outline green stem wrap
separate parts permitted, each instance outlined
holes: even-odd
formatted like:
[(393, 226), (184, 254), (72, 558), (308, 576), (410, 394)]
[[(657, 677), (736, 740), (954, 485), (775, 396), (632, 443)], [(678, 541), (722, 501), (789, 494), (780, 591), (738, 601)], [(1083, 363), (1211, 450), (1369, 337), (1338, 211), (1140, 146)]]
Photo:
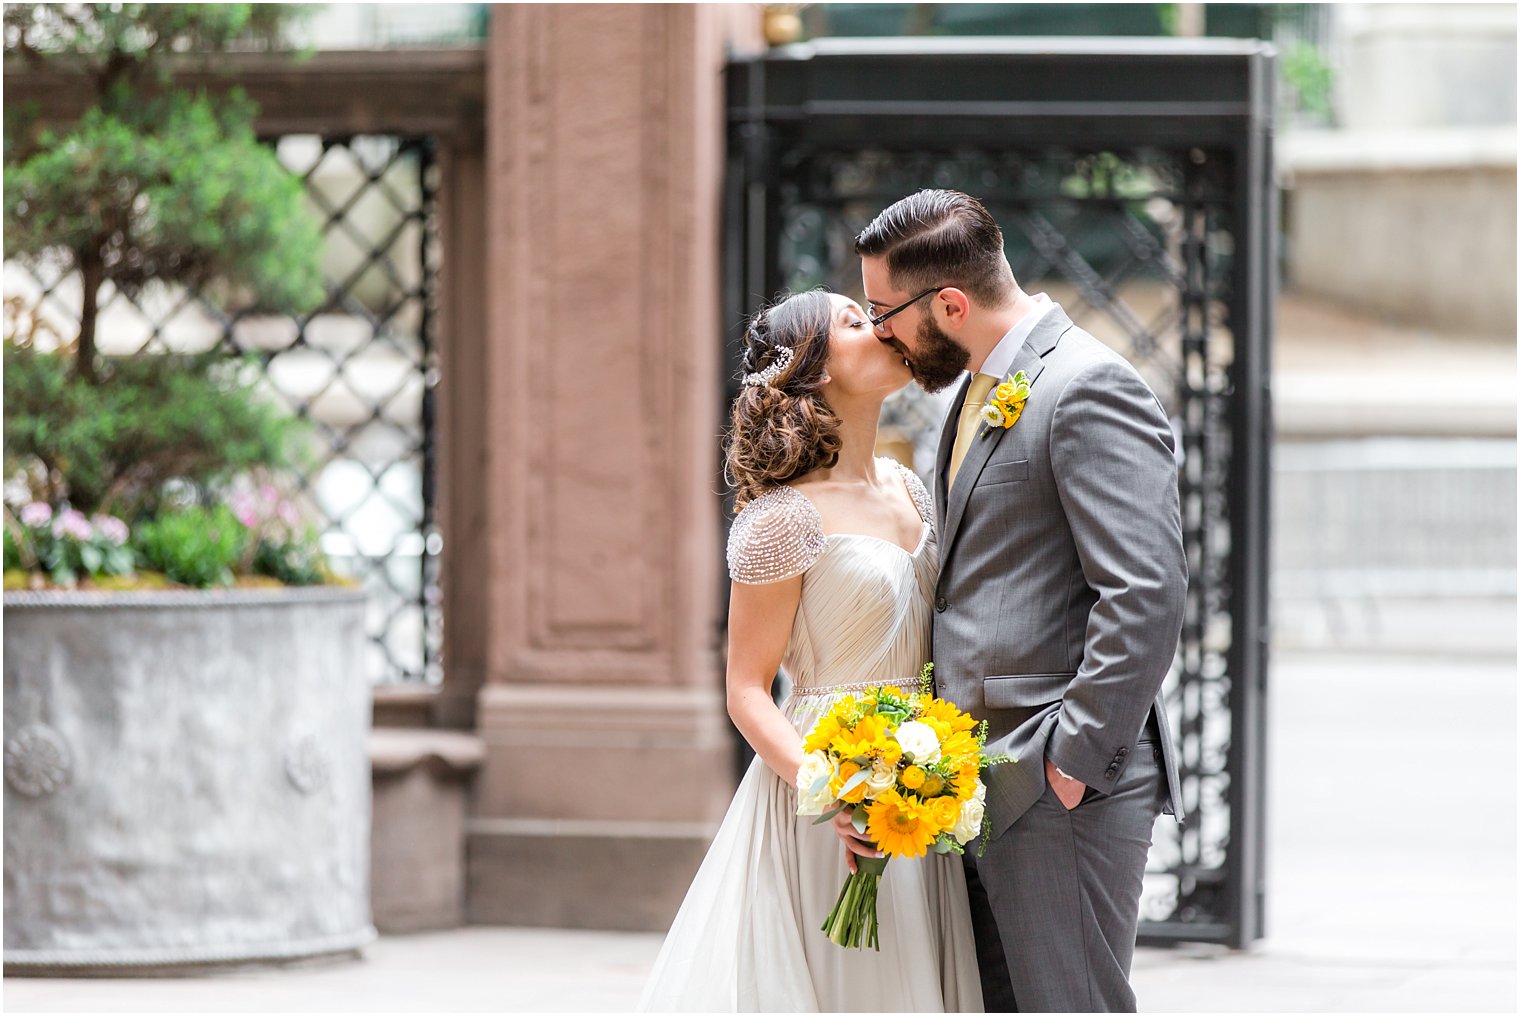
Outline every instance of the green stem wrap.
[(841, 946), (862, 949), (868, 943), (874, 949), (879, 951), (877, 908), (878, 885), (887, 863), (888, 857), (874, 858), (855, 856), (857, 871), (848, 877), (833, 908), (822, 927), (830, 940)]

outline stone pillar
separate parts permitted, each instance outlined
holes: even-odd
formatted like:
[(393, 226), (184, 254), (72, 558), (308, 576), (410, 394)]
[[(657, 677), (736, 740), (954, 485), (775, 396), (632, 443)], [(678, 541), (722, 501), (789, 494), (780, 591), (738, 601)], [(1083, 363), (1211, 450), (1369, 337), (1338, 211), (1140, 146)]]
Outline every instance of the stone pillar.
[(477, 565), (489, 623), (476, 722), (487, 751), (468, 826), (468, 917), (478, 923), (652, 929), (667, 926), (735, 787), (734, 754), (718, 656), (722, 555), (716, 440), (721, 427), (722, 332), (719, 311), (719, 222), (723, 148), (722, 68), (731, 25), (758, 19), (752, 7), (629, 5), (496, 5), (489, 47), (485, 205), (487, 227), (485, 400), (485, 556)]

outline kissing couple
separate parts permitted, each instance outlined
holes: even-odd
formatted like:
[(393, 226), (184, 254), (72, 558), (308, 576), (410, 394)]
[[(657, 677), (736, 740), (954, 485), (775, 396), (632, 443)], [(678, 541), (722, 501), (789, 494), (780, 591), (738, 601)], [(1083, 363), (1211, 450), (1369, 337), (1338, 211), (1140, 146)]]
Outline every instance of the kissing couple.
[[(756, 753), (663, 944), (638, 1006), (641, 1011), (1135, 1012), (1130, 976), (1144, 870), (1158, 814), (1182, 816), (1176, 758), (1160, 690), (1178, 646), (1188, 575), (1182, 540), (1174, 436), (1159, 400), (1129, 362), (1072, 322), (1057, 302), (1022, 290), (1011, 272), (1000, 228), (979, 200), (954, 190), (922, 190), (887, 207), (856, 238), (866, 305), (821, 289), (792, 295), (762, 309), (746, 326), (743, 384), (732, 408), (725, 459), (737, 506), (726, 553), (731, 582), (726, 679), (729, 715)], [(883, 856), (846, 810), (821, 825), (798, 815), (804, 736), (842, 698), (882, 684), (909, 691), (932, 659), (935, 694), (989, 725), (986, 748), (1018, 760), (986, 771), (982, 806), (990, 838), (983, 849), (894, 859), (879, 880), (880, 949), (842, 949), (820, 930), (857, 857)], [(940, 437), (930, 492), (911, 469), (874, 453), (883, 400), (914, 380), (930, 393), (959, 385)], [(792, 691), (778, 707), (770, 690), (778, 669), (788, 674)]]

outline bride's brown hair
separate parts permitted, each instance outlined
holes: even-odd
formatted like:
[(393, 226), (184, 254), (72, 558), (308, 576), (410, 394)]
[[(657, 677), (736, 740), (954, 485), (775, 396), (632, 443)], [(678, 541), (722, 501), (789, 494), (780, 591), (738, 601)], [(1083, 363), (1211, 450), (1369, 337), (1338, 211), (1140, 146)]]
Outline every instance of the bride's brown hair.
[(747, 325), (744, 338), (743, 374), (759, 373), (778, 362), (783, 348), (792, 350), (792, 362), (769, 382), (744, 383), (732, 406), (726, 445), (725, 476), (736, 489), (736, 511), (759, 495), (817, 469), (835, 466), (842, 443), (839, 419), (821, 394), (828, 354), (833, 305), (828, 290), (816, 289), (786, 297), (763, 309)]

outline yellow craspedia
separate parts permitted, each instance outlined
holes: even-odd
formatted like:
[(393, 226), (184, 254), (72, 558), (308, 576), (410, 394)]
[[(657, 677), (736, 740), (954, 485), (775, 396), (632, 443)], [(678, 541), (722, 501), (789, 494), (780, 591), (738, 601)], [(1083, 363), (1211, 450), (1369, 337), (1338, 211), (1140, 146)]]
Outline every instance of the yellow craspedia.
[(902, 758), (902, 749), (895, 739), (889, 735), (884, 735), (877, 752), (883, 763), (890, 767), (895, 767)]
[(910, 765), (904, 769), (900, 776), (900, 780), (904, 787), (910, 790), (919, 790), (923, 785), (927, 775), (923, 769), (915, 765)]
[(852, 804), (857, 804), (864, 800), (867, 787), (864, 782), (859, 783), (847, 793), (841, 793), (842, 787), (852, 776), (861, 771), (862, 767), (854, 762), (846, 762), (840, 765), (838, 773), (830, 782), (830, 791), (836, 799)]
[(903, 797), (894, 790), (883, 794), (867, 807), (867, 832), (882, 851), (890, 856), (919, 857), (924, 855), (941, 830), (928, 807), (922, 803)]

